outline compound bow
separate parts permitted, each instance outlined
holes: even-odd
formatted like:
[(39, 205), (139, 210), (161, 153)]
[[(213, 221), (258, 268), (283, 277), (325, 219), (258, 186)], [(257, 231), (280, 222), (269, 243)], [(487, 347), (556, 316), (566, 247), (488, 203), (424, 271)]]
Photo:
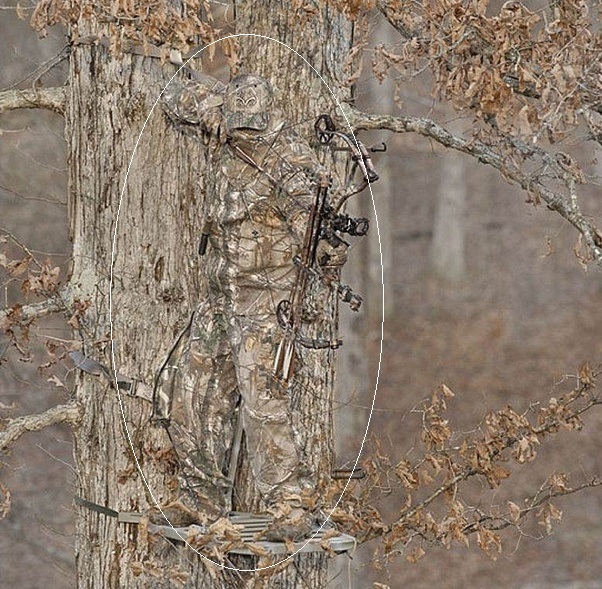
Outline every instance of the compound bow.
[[(331, 151), (345, 151), (351, 153), (351, 166), (346, 175), (346, 182), (331, 195), (331, 179), (326, 173), (319, 177), (314, 201), (309, 218), (301, 255), (294, 258), (298, 268), (297, 276), (290, 298), (279, 301), (276, 312), (278, 323), (285, 333), (277, 348), (273, 370), (275, 378), (286, 387), (294, 371), (295, 343), (310, 349), (336, 349), (342, 345), (342, 338), (328, 339), (306, 337), (301, 333), (302, 315), (310, 276), (316, 276), (330, 287), (334, 281), (323, 272), (317, 256), (319, 241), (326, 240), (333, 249), (348, 245), (340, 235), (344, 234), (361, 237), (368, 233), (369, 221), (365, 218), (354, 218), (340, 211), (350, 197), (362, 191), (378, 179), (369, 151), (386, 151), (384, 142), (380, 147), (367, 148), (353, 137), (336, 129), (331, 117), (322, 113), (314, 124), (315, 135), (320, 145), (329, 147)], [(339, 282), (337, 288), (338, 297), (354, 311), (358, 311), (362, 303), (362, 297), (354, 293), (350, 287)], [(341, 139), (342, 145), (338, 146), (334, 144), (334, 139)], [(360, 179), (356, 180), (356, 171), (360, 171)]]

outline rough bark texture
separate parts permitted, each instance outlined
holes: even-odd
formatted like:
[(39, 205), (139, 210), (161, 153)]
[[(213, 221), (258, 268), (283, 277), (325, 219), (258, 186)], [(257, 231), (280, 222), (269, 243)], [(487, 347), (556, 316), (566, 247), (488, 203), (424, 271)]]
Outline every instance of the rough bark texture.
[(31, 109), (47, 109), (60, 114), (64, 114), (64, 109), (66, 93), (66, 89), (61, 86), (56, 88), (48, 88), (17, 90), (12, 90), (0, 92), (0, 113), (12, 110), (33, 108)]
[[(202, 194), (202, 146), (186, 140), (169, 129), (159, 109), (154, 112), (143, 134), (131, 166), (121, 203), (120, 197), (136, 140), (166, 77), (158, 60), (128, 55), (113, 58), (104, 47), (81, 46), (73, 49), (71, 60), (71, 94), (67, 113), (70, 180), (70, 217), (74, 251), (73, 285), (79, 296), (93, 301), (84, 326), (87, 354), (110, 365), (110, 331), (109, 300), (111, 251), (114, 244), (112, 323), (116, 364), (123, 373), (149, 383), (199, 294), (195, 278), (195, 243), (199, 230), (197, 216)], [(75, 457), (78, 473), (78, 494), (85, 499), (121, 511), (142, 511), (153, 503), (136, 469), (123, 424), (117, 393), (104, 380), (84, 376), (76, 394), (84, 415), (75, 435)], [(77, 564), (78, 588), (169, 586), (177, 570), (199, 583), (205, 576), (194, 555), (159, 539), (151, 548), (140, 526), (118, 524), (116, 520), (78, 506), (77, 511)], [(150, 406), (145, 401), (123, 398), (123, 410), (136, 454), (154, 497), (160, 501), (169, 497), (170, 462), (158, 452), (170, 447), (161, 429), (149, 425)]]
[[(198, 279), (196, 249), (201, 228), (199, 214), (203, 196), (204, 151), (202, 144), (173, 131), (158, 108), (149, 119), (130, 167), (130, 159), (150, 109), (173, 69), (154, 59), (128, 54), (113, 57), (104, 46), (74, 46), (71, 58), (71, 88), (66, 112), (70, 178), (69, 209), (74, 252), (73, 295), (93, 302), (82, 328), (86, 354), (111, 365), (111, 320), (115, 365), (124, 374), (150, 383), (194, 305), (203, 295)], [(328, 562), (323, 554), (296, 556), (293, 565), (265, 581), (260, 574), (218, 570), (183, 545), (147, 535), (144, 525), (126, 524), (82, 507), (77, 507), (77, 586), (81, 589), (156, 587), (325, 587)], [(117, 511), (142, 511), (154, 503), (136, 468), (122, 419), (122, 409), (135, 453), (154, 498), (161, 502), (172, 498), (174, 473), (169, 451), (170, 444), (162, 430), (149, 423), (150, 407), (145, 401), (117, 396), (104, 380), (82, 374), (76, 398), (83, 410), (80, 426), (75, 433), (75, 457), (78, 474), (78, 496)], [(333, 102), (320, 80), (287, 48), (256, 38), (241, 52), (247, 69), (269, 77), (289, 100), (281, 103), (287, 115), (297, 121), (306, 120), (305, 132), (309, 133), (315, 117), (324, 110), (333, 111)], [(350, 29), (339, 19), (326, 19), (310, 33), (298, 28), (293, 39), (286, 22), (273, 22), (281, 13), (273, 2), (253, 3), (252, 14), (239, 9), (237, 21), (242, 30), (272, 35), (298, 48), (319, 71), (326, 72), (331, 85), (338, 75), (334, 65), (343, 61), (341, 52), (350, 39)], [(299, 396), (297, 416), (306, 428), (312, 459), (325, 476), (331, 471), (331, 411), (333, 372), (325, 365), (323, 352), (308, 351), (301, 388), (314, 394)], [(237, 483), (239, 507), (251, 509), (257, 503), (243, 457)], [(326, 316), (317, 329), (335, 329), (336, 306), (330, 296)], [(255, 559), (238, 559), (234, 566), (249, 568), (258, 565)], [(103, 32), (89, 25), (79, 33), (93, 35)], [(109, 311), (109, 289), (112, 294), (112, 315)], [(333, 43), (320, 42), (329, 36)]]
[(53, 407), (42, 413), (38, 414), (32, 414), (12, 419), (3, 424), (0, 433), (0, 452), (3, 452), (10, 448), (23, 434), (30, 432), (39, 431), (49, 426), (61, 423), (68, 423), (76, 426), (79, 416), (79, 408), (75, 402), (71, 402), (66, 404)]

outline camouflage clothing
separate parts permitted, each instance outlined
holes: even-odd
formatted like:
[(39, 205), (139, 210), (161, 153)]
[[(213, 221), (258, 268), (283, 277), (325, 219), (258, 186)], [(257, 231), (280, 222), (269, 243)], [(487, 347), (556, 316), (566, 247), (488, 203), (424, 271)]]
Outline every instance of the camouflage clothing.
[(193, 125), (205, 134), (210, 149), (204, 217), (212, 220), (212, 229), (202, 267), (207, 286), (207, 297), (195, 311), (190, 324), (172, 352), (158, 382), (155, 410), (165, 421), (180, 461), (180, 487), (199, 508), (213, 505), (222, 511), (229, 509), (229, 471), (237, 405), (242, 422), (250, 464), (258, 490), (267, 502), (277, 501), (286, 494), (299, 494), (306, 483), (300, 467), (302, 450), (292, 424), (289, 398), (273, 377), (275, 350), (282, 333), (274, 314), (279, 301), (289, 298), (298, 271), (293, 258), (300, 253), (310, 210), (315, 197), (315, 178), (323, 171), (312, 150), (272, 107), (272, 93), (268, 82), (257, 76), (238, 76), (227, 86), (199, 73), (194, 81), (171, 82), (164, 101), (165, 112), (180, 126)]

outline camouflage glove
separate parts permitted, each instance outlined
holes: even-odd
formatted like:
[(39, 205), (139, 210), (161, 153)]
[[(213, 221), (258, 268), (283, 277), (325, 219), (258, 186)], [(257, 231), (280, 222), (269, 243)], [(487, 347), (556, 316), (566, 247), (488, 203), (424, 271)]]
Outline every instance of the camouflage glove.
[(316, 260), (319, 265), (324, 268), (340, 268), (347, 262), (347, 256), (348, 244), (341, 240), (337, 242), (336, 246), (333, 246), (330, 241), (324, 240), (320, 240), (316, 250)]

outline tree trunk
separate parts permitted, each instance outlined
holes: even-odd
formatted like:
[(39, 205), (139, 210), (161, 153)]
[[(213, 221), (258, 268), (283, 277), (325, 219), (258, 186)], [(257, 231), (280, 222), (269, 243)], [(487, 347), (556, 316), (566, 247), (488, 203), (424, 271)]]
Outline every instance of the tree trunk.
[[(160, 111), (153, 112), (129, 168), (136, 140), (165, 79), (159, 61), (128, 54), (113, 58), (104, 47), (76, 46), (71, 55), (71, 95), (67, 119), (69, 152), (70, 218), (74, 258), (72, 282), (82, 300), (88, 298), (93, 302), (83, 323), (87, 353), (111, 366), (111, 318), (116, 367), (123, 373), (149, 383), (200, 294), (196, 278), (195, 243), (200, 232), (198, 216), (202, 197), (203, 146), (175, 134), (166, 124)], [(116, 511), (139, 512), (154, 504), (138, 473), (122, 419), (123, 412), (136, 456), (155, 500), (166, 501), (173, 474), (168, 454), (160, 451), (170, 447), (162, 429), (149, 425), (150, 404), (139, 399), (122, 398), (122, 405), (107, 381), (84, 375), (76, 395), (84, 410), (84, 420), (75, 433), (75, 457), (78, 474), (78, 496)], [(150, 546), (145, 530), (135, 524), (121, 524), (115, 519), (78, 506), (76, 528), (77, 588), (169, 587), (176, 572), (189, 576), (189, 583), (208, 583), (205, 571), (193, 553), (160, 539)], [(111, 267), (112, 271), (112, 317), (108, 316)]]
[[(160, 60), (134, 55), (113, 56), (103, 46), (75, 45), (71, 55), (71, 91), (67, 116), (70, 221), (74, 255), (72, 282), (80, 298), (93, 302), (82, 323), (86, 353), (111, 366), (111, 324), (116, 368), (124, 374), (150, 384), (175, 338), (203, 295), (198, 279), (199, 259), (196, 252), (200, 230), (205, 155), (202, 143), (174, 132), (158, 108), (147, 122), (130, 167), (130, 159), (148, 113), (174, 68), (161, 66)], [(150, 404), (138, 398), (119, 397), (105, 380), (81, 374), (76, 398), (85, 411), (82, 423), (75, 433), (75, 459), (78, 473), (77, 494), (84, 499), (117, 511), (140, 512), (155, 503), (174, 499), (174, 465), (169, 442), (163, 430), (150, 424)], [(210, 589), (234, 587), (325, 587), (328, 562), (323, 554), (297, 555), (292, 566), (264, 581), (261, 574), (222, 570), (206, 562), (185, 545), (148, 535), (143, 525), (118, 523), (117, 519), (77, 506), (76, 557), (78, 588), (206, 587)], [(297, 23), (294, 33), (280, 4), (264, 1), (253, 3), (252, 12), (239, 5), (236, 21), (241, 30), (277, 37), (303, 54), (342, 96), (339, 68), (350, 40), (350, 27), (339, 17), (325, 17), (303, 27)], [(334, 108), (332, 99), (315, 74), (285, 47), (257, 38), (243, 45), (241, 56), (246, 69), (267, 76), (280, 91), (276, 98), (293, 122), (307, 121), (299, 130), (309, 134), (316, 115)], [(300, 386), (314, 393), (300, 396), (296, 418), (306, 431), (309, 460), (326, 477), (332, 465), (332, 436), (331, 421), (333, 378), (332, 361), (324, 362), (324, 353), (307, 351)], [(259, 498), (253, 496), (249, 470), (243, 466), (237, 480), (243, 490), (240, 508), (253, 508)], [(326, 314), (317, 329), (336, 330), (336, 304), (330, 295)], [(240, 557), (234, 564), (245, 569), (257, 566), (257, 559)], [(81, 24), (79, 35), (98, 35), (99, 27)], [(148, 484), (147, 488), (136, 469), (134, 453)]]
[(465, 279), (466, 270), (465, 253), (464, 244), (465, 240), (466, 174), (464, 161), (460, 155), (446, 152), (440, 158), (440, 174), (439, 189), (434, 222), (430, 256), (431, 267), (434, 276), (450, 287), (459, 287)]
[[(280, 3), (273, 0), (262, 0), (252, 3), (238, 2), (236, 16), (237, 32), (268, 36), (285, 44), (258, 37), (240, 37), (242, 69), (269, 78), (275, 89), (277, 104), (301, 135), (313, 143), (313, 123), (321, 113), (335, 114), (336, 105), (331, 90), (338, 100), (349, 99), (350, 91), (343, 84), (344, 77), (342, 68), (352, 40), (352, 27), (344, 18), (325, 8), (318, 17), (308, 19), (306, 23), (299, 22), (299, 15), (282, 8)], [(297, 397), (294, 418), (305, 437), (307, 458), (318, 475), (317, 485), (329, 478), (333, 465), (333, 405), (335, 366), (334, 352), (306, 350), (302, 352), (303, 371), (294, 388)], [(314, 284), (313, 292), (322, 315), (316, 326), (316, 336), (335, 338), (338, 330), (338, 313), (336, 297), (325, 292), (319, 284)], [(327, 583), (328, 561), (326, 555), (318, 554), (311, 557), (303, 555), (298, 557), (296, 567), (302, 574), (303, 581), (299, 587), (325, 587)], [(249, 490), (246, 501), (239, 508), (251, 508), (259, 499)], [(311, 68), (295, 51), (304, 57), (320, 74), (328, 87)], [(248, 559), (240, 558), (239, 562), (247, 569)], [(327, 160), (326, 164), (336, 168), (337, 163)], [(297, 584), (273, 585), (291, 588)], [(245, 481), (238, 480), (239, 487), (245, 487)]]

